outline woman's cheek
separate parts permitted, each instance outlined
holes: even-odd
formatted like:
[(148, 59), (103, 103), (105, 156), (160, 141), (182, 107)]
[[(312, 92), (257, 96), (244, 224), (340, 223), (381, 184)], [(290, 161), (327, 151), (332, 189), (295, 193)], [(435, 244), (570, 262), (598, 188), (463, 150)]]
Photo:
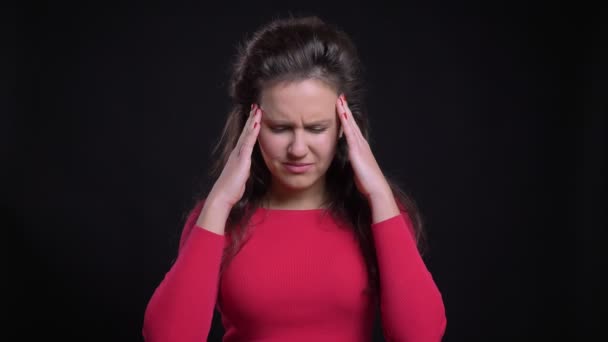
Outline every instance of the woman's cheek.
[(258, 143), (260, 147), (260, 149), (266, 152), (268, 151), (269, 142), (268, 144), (268, 136), (263, 131), (259, 133), (258, 139)]
[(260, 134), (258, 137), (258, 141), (261, 150), (263, 154), (267, 157), (271, 159), (275, 159), (281, 155), (280, 151), (282, 144), (280, 140), (276, 137), (274, 137), (269, 134)]
[(323, 150), (331, 151), (332, 150), (334, 145), (336, 145), (337, 141), (336, 141), (334, 132), (330, 132), (328, 131), (322, 135), (319, 140), (320, 140), (319, 145), (323, 147)]

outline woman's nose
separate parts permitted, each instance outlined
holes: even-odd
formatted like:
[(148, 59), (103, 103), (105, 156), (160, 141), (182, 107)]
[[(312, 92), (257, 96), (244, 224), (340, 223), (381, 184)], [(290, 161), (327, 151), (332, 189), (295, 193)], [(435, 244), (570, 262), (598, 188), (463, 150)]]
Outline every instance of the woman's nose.
[(303, 157), (307, 154), (308, 150), (304, 135), (301, 131), (295, 130), (292, 136), (292, 139), (288, 148), (288, 152), (293, 159)]

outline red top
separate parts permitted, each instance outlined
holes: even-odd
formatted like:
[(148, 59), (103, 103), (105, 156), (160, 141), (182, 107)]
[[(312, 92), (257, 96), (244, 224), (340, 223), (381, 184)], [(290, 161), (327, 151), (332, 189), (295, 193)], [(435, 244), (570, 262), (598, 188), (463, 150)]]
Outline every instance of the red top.
[[(365, 262), (352, 232), (319, 209), (309, 210), (291, 210), (257, 209), (251, 221), (252, 234), (219, 278), (219, 271), (223, 249), (228, 243), (228, 237), (204, 229), (195, 225), (203, 204), (201, 200), (191, 212), (183, 229), (177, 259), (155, 291), (146, 308), (142, 333), (146, 341), (158, 342), (206, 341), (211, 325), (214, 308), (217, 304), (225, 330), (223, 341), (333, 341), (370, 341), (376, 311), (370, 297), (363, 293), (368, 284)], [(409, 217), (404, 213), (371, 225), (376, 249), (381, 284), (380, 311), (383, 331), (386, 341), (441, 341), (446, 328), (446, 319), (442, 296), (417, 250)]]

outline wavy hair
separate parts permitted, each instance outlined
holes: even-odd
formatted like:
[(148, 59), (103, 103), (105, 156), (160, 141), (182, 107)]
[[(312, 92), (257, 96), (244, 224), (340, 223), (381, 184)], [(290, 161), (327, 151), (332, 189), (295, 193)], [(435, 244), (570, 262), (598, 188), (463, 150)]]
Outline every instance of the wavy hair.
[[(316, 16), (291, 17), (275, 19), (257, 30), (245, 42), (238, 46), (236, 58), (232, 66), (229, 90), (232, 106), (229, 112), (220, 138), (212, 153), (215, 157), (209, 175), (214, 181), (220, 175), (243, 130), (252, 103), (258, 103), (262, 89), (273, 82), (293, 82), (312, 78), (320, 80), (331, 86), (339, 93), (344, 93), (354, 118), (365, 138), (369, 141), (369, 126), (366, 109), (364, 104), (363, 69), (353, 42), (343, 30), (328, 24)], [(379, 279), (375, 247), (371, 230), (371, 210), (367, 200), (357, 189), (354, 182), (354, 172), (349, 160), (346, 139), (339, 139), (335, 156), (326, 174), (328, 200), (324, 207), (335, 218), (349, 222), (366, 262), (369, 281), (368, 292), (377, 303), (379, 292)], [(253, 150), (251, 169), (243, 197), (235, 205), (230, 212), (225, 230), (231, 241), (225, 250), (220, 273), (230, 261), (237, 253), (247, 238), (247, 227), (254, 212), (259, 207), (271, 181), (271, 175), (256, 144)], [(407, 213), (412, 224), (419, 250), (423, 250), (424, 235), (422, 217), (414, 201), (396, 182), (385, 175), (401, 211)], [(201, 193), (199, 199), (205, 198)]]

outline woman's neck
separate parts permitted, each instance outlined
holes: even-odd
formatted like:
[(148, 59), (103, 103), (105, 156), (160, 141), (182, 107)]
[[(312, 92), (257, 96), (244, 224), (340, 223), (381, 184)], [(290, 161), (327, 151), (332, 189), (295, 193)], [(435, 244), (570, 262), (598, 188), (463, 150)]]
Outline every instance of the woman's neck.
[(327, 199), (327, 195), (323, 188), (319, 189), (308, 189), (300, 191), (286, 190), (281, 191), (276, 187), (272, 187), (263, 198), (262, 201), (262, 207), (270, 209), (300, 210), (317, 209), (323, 208)]

